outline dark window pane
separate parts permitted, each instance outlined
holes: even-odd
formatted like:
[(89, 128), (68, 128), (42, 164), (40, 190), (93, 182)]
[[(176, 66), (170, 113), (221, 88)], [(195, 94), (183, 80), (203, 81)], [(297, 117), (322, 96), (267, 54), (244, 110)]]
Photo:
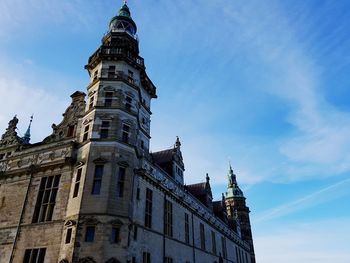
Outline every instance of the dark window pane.
[(41, 248), (39, 251), (38, 259), (36, 263), (44, 263), (46, 251), (46, 248)]
[(71, 228), (67, 229), (67, 230), (65, 242), (67, 244), (69, 244), (71, 242), (72, 232), (72, 228)]
[(95, 227), (93, 226), (87, 226), (86, 229), (85, 242), (92, 242), (94, 241), (95, 231)]
[(92, 193), (93, 195), (97, 195), (100, 194), (101, 185), (101, 181), (100, 179), (98, 180), (94, 180), (93, 184)]
[(108, 138), (109, 134), (109, 129), (101, 129), (100, 132), (100, 137), (101, 139), (105, 139)]
[(102, 165), (96, 165), (95, 170), (95, 178), (102, 178), (103, 174), (104, 166)]
[(30, 258), (32, 250), (28, 249), (25, 251), (24, 260), (23, 258), (23, 263), (30, 263)]
[(119, 241), (120, 232), (120, 228), (116, 227), (113, 227), (112, 230), (112, 235), (111, 239), (113, 240), (110, 240), (114, 243), (118, 243)]
[(77, 197), (79, 192), (80, 185), (79, 181), (78, 183), (76, 183), (74, 187), (73, 198)]

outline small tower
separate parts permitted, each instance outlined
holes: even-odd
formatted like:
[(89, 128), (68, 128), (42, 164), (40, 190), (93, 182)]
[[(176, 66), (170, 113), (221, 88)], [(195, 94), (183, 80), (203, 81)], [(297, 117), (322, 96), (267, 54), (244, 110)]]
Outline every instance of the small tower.
[(33, 114), (30, 119), (30, 122), (28, 127), (23, 137), (22, 138), (23, 144), (28, 144), (30, 143), (31, 135), (31, 126), (33, 119)]
[(245, 198), (243, 192), (238, 185), (236, 177), (230, 164), (229, 168), (228, 179), (228, 186), (227, 191), (225, 196), (225, 200), (228, 216), (229, 221), (233, 226), (238, 220), (242, 239), (246, 241), (250, 244), (252, 253), (251, 256), (252, 263), (256, 262), (255, 261), (254, 249), (251, 228), (249, 213), (250, 213), (249, 207), (246, 206)]

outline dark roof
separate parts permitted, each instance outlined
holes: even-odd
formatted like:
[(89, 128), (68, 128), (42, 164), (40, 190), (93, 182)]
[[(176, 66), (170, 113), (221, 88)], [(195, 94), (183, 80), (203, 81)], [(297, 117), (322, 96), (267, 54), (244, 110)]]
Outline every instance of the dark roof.
[(151, 154), (153, 159), (155, 163), (159, 164), (164, 163), (171, 162), (173, 157), (173, 149), (168, 149), (166, 150), (155, 152)]
[(213, 201), (213, 209), (214, 213), (218, 212), (222, 212), (223, 208), (222, 203), (222, 201)]
[(203, 183), (199, 183), (195, 184), (187, 185), (186, 188), (189, 192), (195, 196), (207, 195), (205, 194), (207, 194), (206, 189), (206, 184), (204, 181)]

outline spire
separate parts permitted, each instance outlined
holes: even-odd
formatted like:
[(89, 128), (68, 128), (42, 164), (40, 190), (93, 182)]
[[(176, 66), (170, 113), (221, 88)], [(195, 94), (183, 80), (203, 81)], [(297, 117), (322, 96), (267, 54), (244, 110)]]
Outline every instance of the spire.
[(27, 130), (22, 138), (24, 144), (29, 144), (31, 136), (31, 126), (33, 119), (33, 114), (30, 118), (30, 122), (28, 127)]
[(231, 164), (229, 163), (228, 182), (228, 186), (226, 194), (226, 198), (235, 198), (237, 197), (244, 198), (243, 192), (242, 191), (239, 187), (237, 181), (236, 176), (233, 171)]
[(206, 183), (209, 183), (210, 182), (210, 178), (207, 172), (206, 175)]
[(181, 143), (178, 136), (177, 137), (175, 145), (175, 149), (176, 148), (180, 149), (181, 145)]
[(229, 164), (229, 168), (228, 179), (229, 182), (228, 186), (231, 187), (234, 185), (237, 185), (236, 175), (234, 173), (230, 162)]

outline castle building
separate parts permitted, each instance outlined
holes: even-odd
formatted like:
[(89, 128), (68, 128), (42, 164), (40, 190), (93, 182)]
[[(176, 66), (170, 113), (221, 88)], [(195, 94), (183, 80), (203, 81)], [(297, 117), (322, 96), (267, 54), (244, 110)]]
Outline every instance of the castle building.
[(172, 148), (153, 153), (149, 152), (150, 134), (151, 100), (157, 97), (156, 88), (145, 71), (144, 59), (139, 55), (137, 28), (126, 2), (110, 22), (108, 33), (103, 37), (101, 46), (90, 57), (86, 66), (90, 78), (86, 94), (78, 91), (71, 95), (71, 103), (64, 113), (60, 125), (52, 124), (53, 133), (42, 141), (30, 144), (30, 124), (24, 138), (17, 135), (18, 118), (14, 116), (0, 140), (0, 263), (205, 263), (254, 263), (255, 259), (248, 208), (231, 167), (228, 174), (229, 181), (227, 191), (218, 202), (213, 200), (208, 174), (204, 183), (184, 185), (185, 167), (181, 151), (181, 144), (178, 137)]

